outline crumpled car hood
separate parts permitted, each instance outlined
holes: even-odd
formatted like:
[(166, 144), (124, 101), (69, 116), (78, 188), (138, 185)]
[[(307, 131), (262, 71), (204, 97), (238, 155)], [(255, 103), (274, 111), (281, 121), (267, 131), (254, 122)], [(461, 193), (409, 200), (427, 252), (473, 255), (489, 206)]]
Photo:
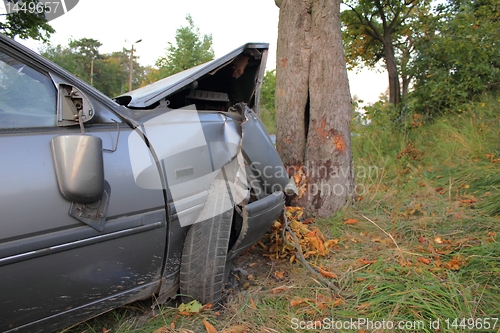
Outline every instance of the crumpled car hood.
[(116, 97), (115, 101), (122, 105), (132, 109), (150, 109), (162, 106), (175, 109), (186, 105), (186, 96), (191, 89), (227, 94), (229, 106), (243, 101), (257, 112), (259, 94), (266, 63), (269, 44), (265, 43), (247, 43), (227, 54), (214, 60), (165, 78), (149, 85)]

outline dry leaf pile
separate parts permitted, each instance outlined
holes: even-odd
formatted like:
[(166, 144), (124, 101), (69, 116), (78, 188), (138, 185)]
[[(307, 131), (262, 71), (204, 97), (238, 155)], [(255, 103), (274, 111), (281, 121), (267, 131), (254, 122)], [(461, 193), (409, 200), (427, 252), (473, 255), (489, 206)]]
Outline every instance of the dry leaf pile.
[[(286, 207), (286, 213), (290, 228), (296, 235), (305, 258), (316, 256), (326, 257), (330, 250), (338, 243), (338, 239), (333, 239), (327, 240), (323, 233), (316, 227), (311, 226), (314, 220), (313, 218), (303, 220), (304, 214), (304, 208), (300, 207)], [(293, 236), (288, 232), (283, 233), (284, 222), (282, 218), (275, 222), (271, 229), (257, 244), (263, 248), (265, 252), (264, 256), (274, 259), (288, 259), (292, 264), (296, 259), (296, 251)], [(283, 234), (286, 239), (283, 239)]]
[[(314, 218), (304, 220), (304, 208), (300, 207), (286, 207), (286, 214), (290, 229), (292, 230), (296, 237), (299, 245), (305, 258), (312, 258), (325, 257), (329, 254), (330, 250), (338, 244), (339, 239), (327, 239), (318, 227), (313, 226)], [(284, 231), (285, 223), (282, 217), (275, 222), (270, 231), (259, 240), (257, 244), (264, 249), (265, 253), (263, 255), (272, 259), (279, 259), (288, 260), (293, 264), (297, 259), (297, 253), (294, 238), (289, 231)], [(313, 265), (317, 272), (326, 278), (339, 278), (336, 274), (329, 271), (321, 265)], [(276, 275), (277, 280), (283, 279), (278, 275)]]

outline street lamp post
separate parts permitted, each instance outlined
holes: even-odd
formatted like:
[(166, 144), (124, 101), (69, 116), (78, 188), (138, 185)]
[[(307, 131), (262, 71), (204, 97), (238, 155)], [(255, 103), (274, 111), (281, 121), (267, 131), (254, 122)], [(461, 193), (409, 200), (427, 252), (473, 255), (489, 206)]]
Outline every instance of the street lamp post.
[(133, 71), (133, 59), (134, 49), (134, 45), (141, 42), (143, 40), (141, 39), (140, 39), (133, 43), (132, 43), (127, 40), (124, 40), (127, 42), (131, 44), (131, 50), (129, 68), (129, 92), (132, 91), (132, 87)]
[(93, 82), (94, 70), (94, 59), (97, 57), (95, 56), (94, 55), (91, 59), (91, 64), (90, 81), (90, 85), (93, 86)]

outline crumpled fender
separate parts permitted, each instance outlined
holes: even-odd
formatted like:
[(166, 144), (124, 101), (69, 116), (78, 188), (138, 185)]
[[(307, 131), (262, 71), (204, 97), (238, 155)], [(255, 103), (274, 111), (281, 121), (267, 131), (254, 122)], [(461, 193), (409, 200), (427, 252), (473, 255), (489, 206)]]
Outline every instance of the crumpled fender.
[(234, 107), (239, 108), (245, 119), (242, 125), (242, 151), (248, 163), (248, 169), (252, 172), (248, 174), (253, 176), (253, 180), (251, 180), (251, 184), (254, 189), (257, 187), (254, 181), (258, 181), (263, 192), (259, 197), (271, 194), (278, 191), (285, 192), (290, 186), (290, 180), (283, 164), (263, 124), (252, 109), (245, 104), (241, 103)]

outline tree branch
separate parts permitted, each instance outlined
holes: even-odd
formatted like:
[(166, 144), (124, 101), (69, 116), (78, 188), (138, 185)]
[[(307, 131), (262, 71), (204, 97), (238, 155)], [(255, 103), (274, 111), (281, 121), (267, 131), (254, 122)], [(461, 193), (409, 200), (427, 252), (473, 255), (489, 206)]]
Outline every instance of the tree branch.
[(377, 9), (380, 17), (382, 21), (384, 31), (386, 30), (387, 24), (385, 14), (383, 8), (383, 7), (380, 2), (380, 0), (375, 0), (374, 2)]

